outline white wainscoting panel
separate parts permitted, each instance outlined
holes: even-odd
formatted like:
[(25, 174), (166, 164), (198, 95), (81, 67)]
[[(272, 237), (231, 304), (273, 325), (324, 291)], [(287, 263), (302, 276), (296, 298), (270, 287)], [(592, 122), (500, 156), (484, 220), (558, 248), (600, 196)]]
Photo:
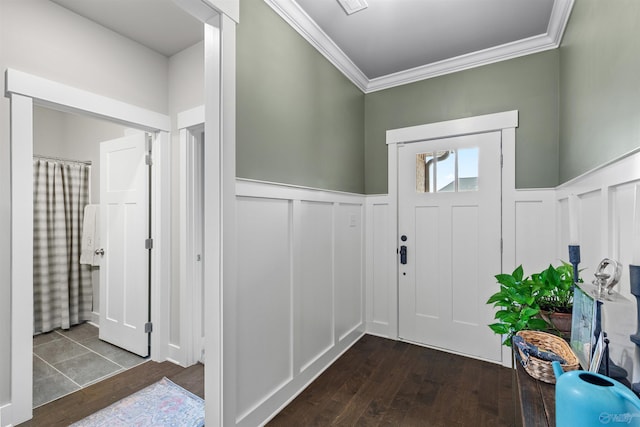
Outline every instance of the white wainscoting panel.
[(238, 260), (236, 306), (230, 309), (236, 312), (233, 338), (224, 345), (235, 345), (236, 363), (231, 393), (235, 396), (235, 423), (239, 426), (263, 425), (299, 393), (364, 334), (364, 196), (239, 179), (236, 184), (237, 204), (237, 254)]
[(296, 324), (297, 350), (301, 366), (297, 371), (302, 371), (326, 351), (332, 347), (334, 342), (333, 305), (334, 294), (333, 283), (333, 229), (334, 225), (333, 214), (333, 204), (326, 202), (317, 202), (301, 201), (299, 205), (300, 214), (299, 218), (300, 226), (295, 234), (299, 239), (298, 243), (299, 250), (294, 251), (294, 256), (300, 256), (295, 265), (299, 265), (295, 282), (299, 284), (294, 290), (298, 320)]
[(338, 341), (342, 341), (354, 330), (364, 324), (363, 320), (364, 302), (364, 235), (363, 231), (364, 199), (359, 204), (339, 203), (335, 206), (335, 276), (335, 317), (336, 323), (335, 327)]
[[(634, 206), (637, 186), (640, 186), (640, 152), (635, 152), (583, 175), (557, 188), (556, 192), (559, 220), (565, 230), (569, 228), (569, 218), (567, 198), (571, 195), (577, 195), (579, 202), (578, 217), (579, 241), (581, 252), (580, 275), (585, 282), (593, 282), (595, 269), (603, 258), (615, 259), (623, 264), (621, 280), (615, 289), (626, 299), (619, 301), (603, 303), (602, 325), (610, 340), (611, 360), (628, 371), (628, 378), (632, 383), (640, 381), (640, 352), (635, 344), (630, 341), (629, 336), (637, 331), (636, 298), (630, 293), (629, 276), (629, 265), (632, 260), (632, 231), (634, 227)], [(567, 253), (568, 231), (563, 231), (559, 245), (563, 253)]]
[(396, 246), (389, 226), (391, 211), (388, 200), (389, 195), (377, 195), (373, 196), (367, 196), (365, 216), (366, 220), (366, 234), (365, 238), (366, 252), (366, 315), (367, 333), (393, 339), (397, 338), (396, 324), (392, 318), (392, 304), (397, 304), (397, 292), (393, 266), (397, 257), (395, 250)]
[(236, 325), (236, 349), (237, 413), (241, 415), (252, 411), (266, 398), (292, 378), (293, 374), (292, 341), (292, 287), (291, 274), (292, 262), (291, 239), (291, 201), (274, 199), (238, 197), (237, 202), (237, 248), (238, 254)]
[(512, 244), (514, 248), (514, 264), (503, 267), (504, 273), (511, 273), (515, 267), (522, 264), (525, 274), (540, 272), (551, 264), (556, 265), (560, 263), (557, 252), (555, 217), (554, 213), (555, 193), (554, 189), (540, 189), (536, 190), (516, 190), (514, 203), (515, 215), (515, 226), (514, 231), (504, 229), (504, 239), (514, 239)]

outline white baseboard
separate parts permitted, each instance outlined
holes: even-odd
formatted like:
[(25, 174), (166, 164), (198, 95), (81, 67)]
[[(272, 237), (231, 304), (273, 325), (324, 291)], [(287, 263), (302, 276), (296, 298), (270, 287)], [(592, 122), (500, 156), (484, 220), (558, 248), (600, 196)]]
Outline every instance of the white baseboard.
[(383, 323), (374, 321), (366, 322), (366, 332), (367, 334), (383, 338), (397, 340), (397, 337), (391, 336), (390, 329), (390, 325), (387, 323)]
[(90, 322), (96, 326), (99, 327), (100, 319), (100, 314), (94, 311), (91, 314), (91, 318)]
[(180, 346), (170, 343), (169, 342), (168, 347), (168, 355), (167, 360), (173, 363), (177, 364), (181, 366), (186, 367), (184, 360), (184, 356)]
[(300, 375), (289, 384), (282, 389), (286, 388), (289, 395), (288, 399), (283, 403), (260, 423), (260, 425), (265, 425), (279, 413), (337, 360), (362, 338), (366, 334), (360, 329), (356, 328), (342, 341), (327, 351), (312, 364), (316, 365), (309, 369), (308, 375)]
[(11, 403), (7, 403), (0, 406), (0, 427), (11, 427), (13, 426), (12, 422), (12, 418)]

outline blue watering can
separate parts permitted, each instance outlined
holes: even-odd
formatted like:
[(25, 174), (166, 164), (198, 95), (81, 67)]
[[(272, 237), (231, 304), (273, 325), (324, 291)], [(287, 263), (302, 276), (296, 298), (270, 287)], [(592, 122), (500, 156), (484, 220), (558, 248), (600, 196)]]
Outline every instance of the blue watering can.
[(580, 370), (565, 372), (563, 371), (559, 362), (555, 361), (551, 363), (556, 377), (556, 427), (626, 426), (640, 427), (640, 399), (630, 390), (622, 384), (608, 377), (595, 373)]

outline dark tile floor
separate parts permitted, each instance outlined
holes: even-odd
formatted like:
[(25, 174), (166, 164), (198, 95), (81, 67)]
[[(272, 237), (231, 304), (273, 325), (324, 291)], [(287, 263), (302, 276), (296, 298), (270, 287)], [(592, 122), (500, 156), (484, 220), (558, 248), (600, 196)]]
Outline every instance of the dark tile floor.
[(73, 327), (69, 330), (57, 330), (47, 333), (38, 335), (33, 338), (33, 404), (34, 408), (44, 404), (144, 362), (148, 359), (143, 358), (103, 341), (98, 338), (98, 328), (88, 323), (84, 323)]

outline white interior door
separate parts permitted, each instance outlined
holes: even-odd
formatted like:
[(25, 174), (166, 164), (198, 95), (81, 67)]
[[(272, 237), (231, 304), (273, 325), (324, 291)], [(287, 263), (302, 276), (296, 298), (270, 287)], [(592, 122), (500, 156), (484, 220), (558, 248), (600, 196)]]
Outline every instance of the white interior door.
[(146, 240), (149, 236), (149, 166), (145, 163), (146, 147), (146, 134), (142, 133), (100, 143), (100, 204), (101, 244), (104, 252), (100, 265), (100, 319), (99, 338), (144, 357), (149, 356), (149, 338), (144, 326), (149, 320), (149, 251), (146, 247)]
[(485, 360), (501, 361), (501, 339), (486, 326), (493, 321), (493, 308), (484, 303), (497, 289), (494, 275), (501, 272), (501, 141), (499, 132), (495, 132), (405, 144), (398, 147), (398, 191), (399, 229), (401, 253), (399, 260), (399, 335), (403, 339)]

